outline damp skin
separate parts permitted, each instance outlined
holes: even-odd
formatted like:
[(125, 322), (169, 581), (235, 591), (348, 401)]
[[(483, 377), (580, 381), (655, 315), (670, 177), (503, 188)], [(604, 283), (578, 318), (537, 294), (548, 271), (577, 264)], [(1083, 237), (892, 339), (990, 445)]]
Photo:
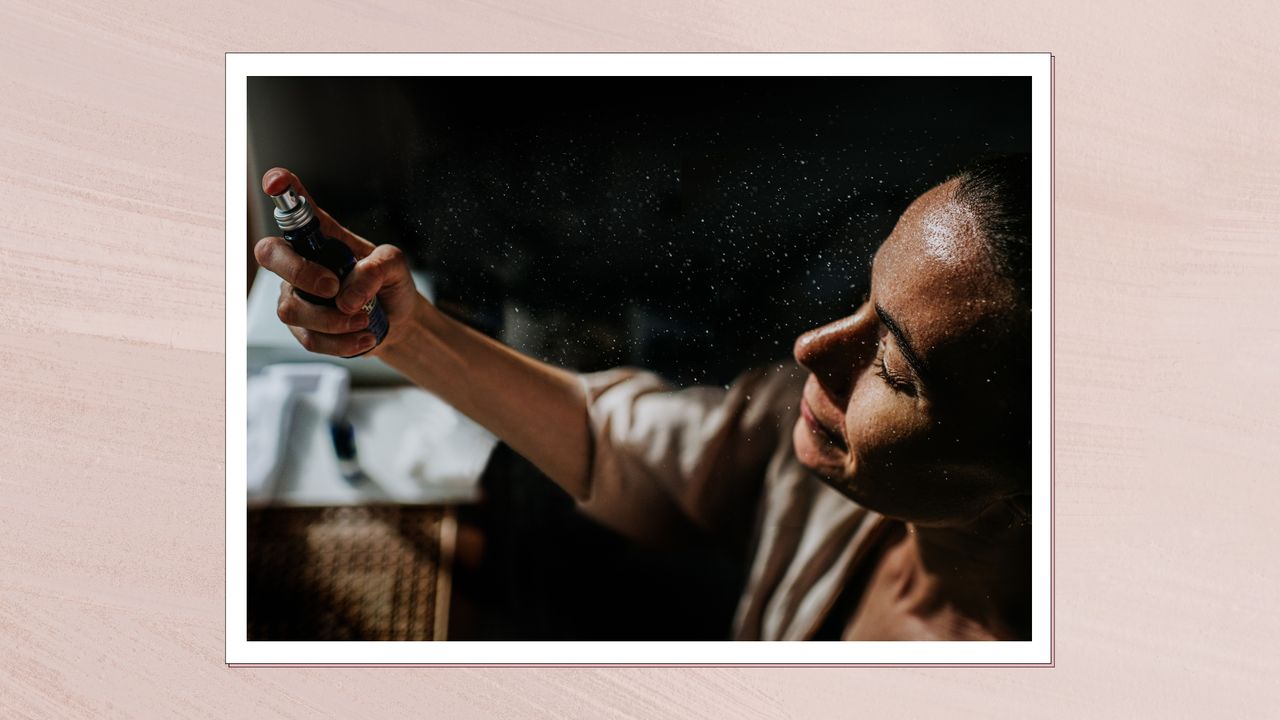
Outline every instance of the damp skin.
[(1006, 355), (999, 330), (1008, 323), (1014, 297), (992, 270), (967, 212), (955, 207), (948, 184), (926, 193), (904, 213), (894, 231), (875, 255), (870, 296), (853, 314), (801, 335), (794, 348), (797, 361), (810, 371), (803, 398), (813, 422), (803, 416), (793, 430), (793, 442), (800, 461), (850, 497), (882, 513), (916, 522), (953, 523), (975, 515), (987, 501), (1013, 489), (1014, 480), (984, 465), (985, 449), (990, 447), (1003, 410), (1001, 399), (1011, 391), (1000, 384)]

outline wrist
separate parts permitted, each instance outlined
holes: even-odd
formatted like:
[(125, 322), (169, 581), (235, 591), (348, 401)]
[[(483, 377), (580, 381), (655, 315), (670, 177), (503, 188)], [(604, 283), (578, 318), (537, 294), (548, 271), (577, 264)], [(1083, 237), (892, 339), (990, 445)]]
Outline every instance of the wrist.
[(416, 293), (410, 312), (398, 316), (391, 333), (377, 350), (376, 355), (389, 364), (399, 369), (434, 337), (439, 329), (438, 310), (422, 295)]
[(399, 323), (400, 330), (393, 342), (386, 342), (379, 348), (378, 357), (410, 382), (440, 397), (467, 415), (471, 406), (467, 389), (469, 364), (465, 359), (465, 333), (459, 332), (463, 327), (442, 312), (423, 296), (417, 295), (411, 311), (404, 314)]

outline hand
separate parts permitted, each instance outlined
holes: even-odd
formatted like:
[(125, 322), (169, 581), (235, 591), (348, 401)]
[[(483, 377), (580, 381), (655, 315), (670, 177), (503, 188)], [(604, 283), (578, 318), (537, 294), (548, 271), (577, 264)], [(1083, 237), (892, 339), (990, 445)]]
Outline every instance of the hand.
[[(362, 353), (374, 344), (374, 335), (367, 330), (369, 316), (360, 308), (376, 295), (388, 318), (389, 330), (381, 345), (369, 354), (377, 355), (407, 336), (416, 307), (428, 302), (416, 291), (404, 253), (392, 245), (376, 246), (340, 225), (316, 203), (296, 176), (285, 168), (274, 168), (263, 174), (263, 191), (270, 195), (279, 194), (290, 186), (310, 204), (324, 234), (344, 243), (357, 258), (357, 263), (341, 285), (333, 272), (300, 256), (283, 238), (274, 236), (260, 239), (253, 251), (260, 265), (283, 278), (277, 313), (303, 347), (312, 352), (347, 357)], [(320, 297), (336, 299), (336, 308), (309, 303), (294, 295), (294, 287)]]

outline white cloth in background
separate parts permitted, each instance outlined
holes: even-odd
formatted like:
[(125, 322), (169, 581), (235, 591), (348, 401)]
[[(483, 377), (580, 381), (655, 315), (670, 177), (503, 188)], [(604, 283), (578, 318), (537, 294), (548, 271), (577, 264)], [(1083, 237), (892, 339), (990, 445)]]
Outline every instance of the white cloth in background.
[[(251, 504), (340, 505), (391, 502), (413, 504), (473, 502), (479, 498), (479, 480), (497, 440), (487, 431), (430, 393), (415, 387), (359, 390), (319, 393), (300, 392), (297, 377), (308, 365), (267, 366), (261, 374), (249, 377), (247, 458), (248, 472), (248, 499)], [(355, 483), (346, 479), (340, 469), (330, 429), (332, 421), (343, 418), (352, 424), (361, 479)], [(311, 362), (310, 367), (323, 368), (331, 381), (334, 374), (347, 372), (337, 366)]]

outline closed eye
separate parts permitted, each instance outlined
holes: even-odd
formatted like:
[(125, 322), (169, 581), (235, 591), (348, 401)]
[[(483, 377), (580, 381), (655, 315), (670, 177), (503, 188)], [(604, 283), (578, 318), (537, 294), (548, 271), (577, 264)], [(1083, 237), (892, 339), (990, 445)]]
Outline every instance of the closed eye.
[(884, 361), (884, 346), (882, 342), (874, 363), (877, 369), (875, 374), (879, 377), (894, 391), (912, 397), (916, 396), (918, 391), (916, 385), (911, 379), (891, 371)]
[(875, 309), (881, 321), (882, 327), (893, 335), (898, 351), (904, 359), (912, 374), (916, 380), (926, 384), (930, 375), (929, 370), (921, 360), (919, 355), (915, 351), (914, 347), (900, 325), (877, 302)]

